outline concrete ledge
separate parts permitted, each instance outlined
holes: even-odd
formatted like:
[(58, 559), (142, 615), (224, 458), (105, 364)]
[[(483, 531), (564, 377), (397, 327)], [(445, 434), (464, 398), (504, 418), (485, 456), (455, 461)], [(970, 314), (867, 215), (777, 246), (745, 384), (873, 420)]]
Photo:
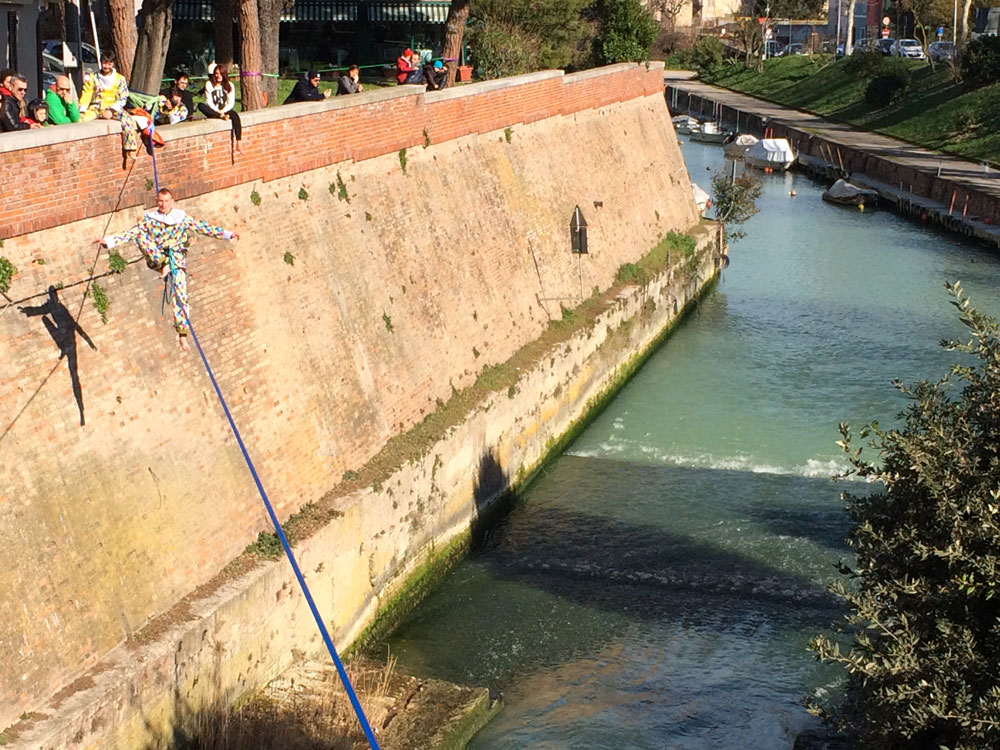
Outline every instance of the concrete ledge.
[[(564, 83), (571, 83), (598, 78), (610, 74), (615, 74), (637, 69), (641, 67), (645, 68), (645, 64), (639, 63), (619, 63), (613, 65), (576, 72), (565, 76)], [(660, 62), (655, 64), (662, 67), (664, 63)], [(651, 68), (654, 63), (650, 63)]]
[(32, 130), (0, 134), (0, 153), (11, 152), (75, 141), (97, 138), (112, 134), (121, 134), (121, 126), (117, 121), (107, 120), (96, 120), (90, 122), (51, 126)]
[(563, 78), (565, 74), (560, 70), (547, 70), (511, 77), (479, 82), (463, 86), (458, 86), (439, 91), (425, 92), (428, 102), (445, 101), (483, 93), (517, 87), (527, 84), (557, 78)]

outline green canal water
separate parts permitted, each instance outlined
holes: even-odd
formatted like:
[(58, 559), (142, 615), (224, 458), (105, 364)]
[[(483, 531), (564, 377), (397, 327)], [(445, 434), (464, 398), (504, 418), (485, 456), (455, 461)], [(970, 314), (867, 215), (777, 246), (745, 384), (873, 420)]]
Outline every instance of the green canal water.
[[(767, 176), (759, 213), (746, 227), (749, 236), (732, 247), (732, 264), (716, 287), (589, 428), (530, 486), (517, 506), (394, 635), (389, 646), (407, 671), (502, 691), (506, 708), (472, 743), (474, 750), (592, 748), (790, 748), (797, 732), (813, 723), (800, 704), (801, 696), (829, 686), (837, 675), (811, 659), (806, 642), (843, 614), (827, 590), (847, 529), (837, 486), (829, 477), (844, 465), (835, 443), (838, 421), (890, 423), (904, 405), (889, 383), (942, 375), (950, 356), (936, 342), (962, 333), (942, 284), (959, 279), (981, 309), (1000, 313), (1000, 261), (986, 250), (920, 227), (891, 214), (834, 207), (820, 202), (822, 186), (799, 174)], [(724, 168), (721, 148), (688, 143), (682, 148), (691, 174), (707, 190), (711, 173)]]

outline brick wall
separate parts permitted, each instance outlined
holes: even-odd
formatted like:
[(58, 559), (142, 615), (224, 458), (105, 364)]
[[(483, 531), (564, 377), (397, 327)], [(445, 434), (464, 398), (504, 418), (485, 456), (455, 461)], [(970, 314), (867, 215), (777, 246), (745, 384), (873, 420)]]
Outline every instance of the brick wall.
[[(158, 155), (161, 182), (173, 186), (181, 209), (241, 233), (237, 244), (199, 238), (189, 252), (192, 321), (281, 518), (321, 496), (381, 449), (390, 437), (413, 426), (490, 364), (502, 362), (595, 288), (607, 288), (620, 264), (637, 259), (668, 230), (685, 230), (697, 220), (689, 184), (664, 101), (660, 69), (623, 65), (571, 76), (548, 72), (425, 95), (400, 89), (246, 115), (243, 154), (233, 160), (221, 122), (197, 123), (165, 131), (169, 145)], [(20, 269), (0, 310), (0, 528), (4, 529), (5, 562), (0, 578), (5, 616), (0, 622), (0, 729), (32, 709), (223, 567), (268, 525), (259, 501), (197, 356), (179, 356), (168, 315), (161, 317), (161, 284), (130, 245), (123, 250), (132, 263), (122, 275), (106, 276), (107, 256), (96, 253), (93, 238), (129, 227), (151, 201), (149, 160), (143, 157), (126, 178), (117, 159), (119, 136), (107, 122), (79, 126), (33, 134), (0, 137), (5, 245), (0, 252)], [(590, 224), (590, 255), (580, 258), (569, 253), (568, 222), (578, 204)], [(94, 263), (111, 305), (105, 325), (83, 291)], [(402, 547), (390, 560), (397, 566), (415, 551)], [(121, 210), (108, 213), (121, 192)], [(397, 154), (407, 148), (406, 170)]]

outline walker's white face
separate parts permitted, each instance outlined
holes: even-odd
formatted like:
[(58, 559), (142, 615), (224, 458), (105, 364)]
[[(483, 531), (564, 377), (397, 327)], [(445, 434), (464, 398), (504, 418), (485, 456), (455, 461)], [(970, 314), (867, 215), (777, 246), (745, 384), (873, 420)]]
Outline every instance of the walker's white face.
[(158, 194), (156, 202), (158, 211), (163, 214), (169, 213), (171, 210), (174, 202), (172, 196), (169, 194)]

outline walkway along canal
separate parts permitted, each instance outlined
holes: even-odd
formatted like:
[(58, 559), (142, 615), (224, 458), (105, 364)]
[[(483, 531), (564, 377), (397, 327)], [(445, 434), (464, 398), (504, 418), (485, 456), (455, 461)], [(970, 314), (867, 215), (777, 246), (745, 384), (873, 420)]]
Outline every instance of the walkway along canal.
[(762, 135), (766, 129), (775, 137), (787, 139), (799, 155), (799, 165), (828, 177), (831, 182), (838, 177), (850, 177), (856, 184), (877, 189), (883, 199), (905, 214), (941, 224), (947, 229), (1000, 246), (1000, 172), (978, 163), (935, 152), (880, 134), (852, 129), (848, 126), (756, 98), (689, 79), (689, 72), (668, 71), (665, 75), (667, 101), (672, 113), (719, 121), (736, 130)]
[[(390, 640), (390, 648), (406, 671), (502, 690), (506, 708), (472, 743), (474, 750), (541, 748), (791, 749), (796, 734), (813, 723), (799, 703), (802, 695), (829, 687), (836, 674), (817, 664), (806, 650), (807, 640), (843, 614), (827, 591), (847, 528), (837, 485), (828, 478), (844, 464), (835, 443), (837, 422), (890, 421), (903, 405), (889, 381), (939, 376), (952, 356), (939, 349), (938, 340), (961, 332), (942, 283), (959, 278), (982, 311), (1000, 312), (1000, 261), (992, 252), (963, 238), (930, 231), (889, 212), (862, 212), (821, 203), (822, 186), (802, 174), (764, 175), (760, 212), (747, 225), (748, 237), (732, 247), (732, 264), (715, 288), (588, 429), (529, 487), (511, 514), (490, 532), (484, 546), (461, 565)], [(700, 183), (724, 168), (721, 148), (688, 142), (683, 147), (690, 174)]]

